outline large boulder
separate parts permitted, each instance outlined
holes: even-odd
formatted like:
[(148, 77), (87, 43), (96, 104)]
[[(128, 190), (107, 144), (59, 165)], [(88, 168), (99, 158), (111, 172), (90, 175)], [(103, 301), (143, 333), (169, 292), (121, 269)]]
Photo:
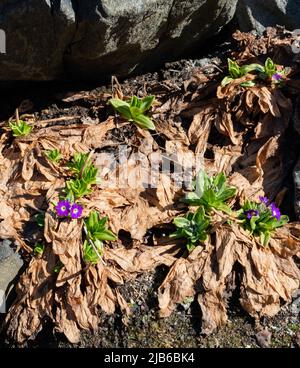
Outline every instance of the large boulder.
[(300, 29), (300, 0), (239, 0), (238, 2), (236, 15), (239, 24), (239, 28), (243, 31), (247, 31), (256, 30), (260, 35), (264, 31), (266, 27), (280, 25), (284, 26), (290, 30)]
[(6, 54), (0, 54), (0, 80), (49, 80), (57, 78), (63, 74), (64, 70), (64, 55), (73, 38), (76, 29), (75, 16), (71, 0), (21, 0), (17, 1), (13, 0), (1, 0), (0, 5), (0, 29), (4, 30), (6, 35)]
[(234, 16), (237, 0), (91, 0), (87, 1), (63, 0), (2, 0), (0, 4), (0, 29), (5, 30), (7, 39), (6, 54), (0, 54), (0, 80), (50, 80), (59, 78), (69, 73), (74, 77), (96, 79), (113, 74), (121, 76), (158, 66), (164, 62), (175, 58), (194, 45), (199, 45), (221, 30)]

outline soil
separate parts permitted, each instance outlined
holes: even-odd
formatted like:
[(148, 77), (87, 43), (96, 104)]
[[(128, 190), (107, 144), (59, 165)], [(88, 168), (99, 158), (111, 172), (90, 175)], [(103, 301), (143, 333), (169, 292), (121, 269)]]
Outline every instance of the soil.
[[(74, 347), (83, 348), (109, 348), (113, 347), (126, 348), (216, 348), (256, 348), (263, 347), (263, 343), (256, 336), (258, 331), (255, 327), (255, 322), (243, 312), (235, 295), (229, 301), (229, 320), (226, 326), (208, 336), (201, 335), (201, 311), (196, 303), (180, 305), (174, 313), (168, 318), (162, 319), (158, 318), (157, 309), (157, 289), (167, 273), (167, 267), (162, 267), (150, 273), (143, 274), (134, 281), (127, 284), (120, 289), (133, 311), (132, 316), (126, 321), (122, 320), (122, 315), (119, 310), (115, 315), (109, 316), (102, 313), (99, 316), (99, 330), (93, 333), (83, 332), (80, 344), (71, 344), (61, 335), (53, 334), (50, 323), (38, 336), (35, 341), (29, 342), (27, 346), (33, 348), (70, 348)], [(299, 347), (300, 325), (299, 315), (300, 305), (300, 293), (291, 304), (283, 307), (279, 314), (273, 318), (263, 320), (260, 328), (266, 328), (271, 337), (270, 348), (294, 348)], [(1, 342), (2, 347), (13, 347), (7, 342)]]
[[(83, 332), (80, 343), (76, 345), (68, 343), (64, 337), (53, 333), (51, 324), (45, 321), (45, 328), (34, 341), (28, 342), (27, 347), (155, 347), (244, 347), (248, 348), (259, 347), (265, 345), (256, 336), (258, 331), (255, 325), (255, 321), (245, 314), (240, 306), (236, 295), (232, 295), (228, 301), (229, 305), (229, 320), (227, 325), (209, 336), (201, 336), (201, 310), (194, 301), (189, 301), (185, 304), (178, 307), (170, 317), (163, 319), (158, 318), (157, 289), (169, 270), (165, 267), (160, 267), (154, 271), (141, 275), (133, 281), (119, 288), (133, 311), (132, 316), (125, 321), (120, 311), (110, 316), (100, 313), (99, 318), (99, 331), (94, 333)], [(27, 100), (28, 110), (23, 111), (30, 114), (33, 110), (38, 120), (53, 119), (63, 117), (72, 117), (68, 120), (60, 123), (67, 124), (89, 120), (101, 121), (108, 116), (108, 108), (99, 97), (101, 93), (111, 92), (111, 86), (78, 85), (65, 83), (61, 84), (49, 84), (19, 85), (14, 91), (10, 91), (1, 97), (4, 108), (0, 112), (0, 120), (3, 121), (12, 116), (15, 108), (20, 105), (22, 101)], [(173, 93), (180, 91), (183, 84), (197, 68), (205, 66), (208, 73), (217, 68), (226, 57), (225, 51), (230, 52), (230, 44), (226, 43), (221, 46), (211, 55), (204, 59), (190, 59), (169, 63), (161, 70), (124, 80), (121, 85), (124, 95), (151, 93), (165, 93), (166, 99)], [(291, 305), (283, 306), (281, 311), (275, 318), (262, 320), (262, 326), (271, 333), (271, 340), (270, 347), (299, 347), (300, 333), (300, 293)], [(289, 145), (290, 149), (287, 153), (291, 166), (295, 159), (297, 152), (293, 149), (294, 145)], [(121, 135), (116, 138), (121, 142), (123, 138), (129, 139), (132, 133), (131, 129), (125, 128)], [(14, 347), (3, 335), (0, 341), (0, 347)], [(291, 215), (292, 201), (292, 195), (289, 195), (286, 205)], [(65, 101), (61, 100), (76, 93), (80, 95), (77, 99)], [(287, 186), (291, 189), (291, 178), (287, 178)]]

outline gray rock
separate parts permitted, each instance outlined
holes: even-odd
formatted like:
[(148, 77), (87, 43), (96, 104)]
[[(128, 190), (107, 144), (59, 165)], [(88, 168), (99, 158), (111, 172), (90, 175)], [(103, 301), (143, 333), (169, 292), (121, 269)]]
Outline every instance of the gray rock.
[(271, 343), (272, 334), (266, 327), (265, 329), (260, 331), (255, 335), (258, 345), (262, 348), (269, 348)]
[(131, 73), (159, 66), (164, 62), (175, 58), (194, 45), (204, 42), (223, 28), (234, 16), (237, 0), (91, 0), (87, 1), (67, 0), (2, 0), (0, 6), (0, 28), (7, 33), (7, 54), (0, 54), (0, 80), (49, 80), (58, 78), (66, 73), (76, 77), (94, 79), (109, 75), (126, 76)]
[(8, 258), (13, 255), (14, 252), (12, 248), (10, 247), (12, 243), (10, 240), (6, 239), (0, 242), (1, 245), (0, 248), (0, 261), (4, 260), (4, 259)]
[(4, 30), (6, 34), (6, 54), (0, 54), (0, 80), (50, 80), (54, 78), (59, 78), (64, 73), (64, 56), (73, 37), (76, 29), (75, 16), (71, 0), (2, 0), (0, 3), (0, 28)]
[(256, 30), (260, 35), (264, 31), (266, 27), (280, 25), (284, 26), (290, 30), (300, 29), (300, 0), (239, 0), (237, 7), (236, 16), (241, 30), (244, 31)]
[(300, 297), (296, 298), (293, 302), (294, 303), (291, 303), (290, 309), (291, 313), (297, 316), (299, 315), (300, 311)]
[(11, 290), (12, 283), (15, 279), (23, 265), (23, 262), (18, 254), (15, 253), (11, 247), (11, 242), (8, 240), (0, 241), (0, 313), (5, 312), (5, 301), (8, 295)]

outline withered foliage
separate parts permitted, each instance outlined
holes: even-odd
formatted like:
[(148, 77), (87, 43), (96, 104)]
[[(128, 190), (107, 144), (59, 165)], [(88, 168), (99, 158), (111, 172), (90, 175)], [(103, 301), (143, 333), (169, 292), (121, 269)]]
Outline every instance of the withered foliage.
[[(299, 254), (300, 242), (299, 232), (300, 224), (292, 224), (292, 230), (299, 233), (296, 236), (292, 234), (289, 228), (284, 228), (277, 231), (268, 248), (264, 248), (253, 239), (249, 239), (249, 234), (236, 226), (225, 225), (216, 227), (216, 231), (213, 237), (202, 246), (198, 247), (189, 254), (187, 258), (180, 258), (174, 264), (159, 290), (159, 303), (161, 316), (168, 316), (174, 309), (177, 303), (183, 303), (187, 297), (198, 295), (198, 300), (202, 313), (202, 332), (208, 334), (218, 327), (226, 323), (227, 319), (226, 305), (228, 297), (235, 286), (234, 282), (239, 276), (240, 296), (240, 302), (243, 308), (252, 316), (258, 319), (262, 316), (273, 316), (279, 311), (281, 300), (288, 302), (299, 287), (300, 272), (292, 257)], [(243, 269), (237, 273), (237, 263)]]
[[(240, 291), (240, 301), (243, 308), (253, 317), (272, 316), (278, 312), (282, 301), (289, 302), (295, 290), (299, 288), (300, 274), (294, 259), (300, 256), (300, 224), (295, 222), (277, 230), (268, 247), (264, 247), (236, 224), (228, 225), (226, 216), (215, 214), (212, 219), (213, 230), (207, 240), (188, 254), (182, 242), (148, 234), (148, 230), (170, 224), (174, 218), (188, 210), (179, 200), (185, 194), (178, 183), (176, 173), (169, 174), (160, 169), (162, 160), (171, 160), (182, 169), (191, 169), (191, 175), (197, 174), (191, 164), (194, 159), (203, 160), (206, 172), (213, 174), (223, 171), (238, 190), (234, 205), (238, 205), (246, 199), (257, 200), (259, 195), (266, 195), (273, 200), (282, 200), (283, 185), (287, 172), (283, 162), (284, 140), (293, 110), (293, 95), (299, 90), (296, 82), (288, 79), (284, 89), (273, 88), (262, 82), (251, 88), (241, 87), (240, 82), (254, 78), (248, 75), (223, 87), (219, 87), (221, 78), (217, 69), (213, 74), (205, 74), (201, 68), (195, 68), (194, 74), (179, 87), (172, 91), (172, 81), (167, 81), (158, 86), (157, 103), (152, 116), (156, 123), (156, 134), (151, 134), (110, 115), (105, 121), (95, 123), (87, 121), (77, 124), (59, 125), (36, 122), (35, 128), (29, 136), (14, 139), (11, 144), (9, 129), (1, 136), (0, 171), (0, 239), (12, 238), (25, 253), (32, 253), (34, 241), (25, 237), (25, 228), (36, 213), (45, 212), (45, 226), (40, 235), (45, 245), (44, 255), (32, 257), (17, 286), (17, 298), (7, 314), (5, 325), (8, 335), (21, 344), (34, 337), (41, 330), (46, 319), (51, 319), (57, 331), (64, 333), (71, 342), (78, 342), (81, 329), (94, 330), (99, 327), (98, 309), (110, 314), (118, 307), (126, 315), (130, 315), (130, 308), (119, 290), (119, 285), (162, 264), (171, 268), (159, 291), (159, 307), (162, 318), (170, 315), (177, 305), (197, 296), (202, 312), (202, 331), (207, 334), (227, 322), (227, 299), (237, 286)], [(57, 219), (53, 203), (58, 201), (68, 177), (67, 162), (75, 152), (91, 152), (95, 164), (99, 169), (102, 184), (94, 187), (92, 194), (81, 200), (86, 217), (92, 209), (108, 216), (110, 228), (117, 234), (123, 234), (117, 241), (105, 246), (102, 259), (95, 265), (87, 265), (83, 259), (83, 220)], [(293, 37), (281, 29), (269, 29), (265, 38), (257, 39), (253, 35), (239, 32), (233, 36), (238, 43), (234, 56), (238, 63), (258, 62), (267, 55), (283, 65), (292, 60), (291, 45)], [(65, 103), (91, 98), (100, 98), (102, 110), (110, 95), (96, 96), (85, 93), (64, 98)], [(64, 159), (59, 165), (47, 160), (43, 151), (59, 149)], [(123, 94), (118, 83), (114, 96), (122, 99)], [(290, 77), (297, 76), (297, 66), (291, 65)], [(126, 144), (126, 152), (120, 150), (121, 144)], [(150, 179), (151, 187), (144, 186)]]

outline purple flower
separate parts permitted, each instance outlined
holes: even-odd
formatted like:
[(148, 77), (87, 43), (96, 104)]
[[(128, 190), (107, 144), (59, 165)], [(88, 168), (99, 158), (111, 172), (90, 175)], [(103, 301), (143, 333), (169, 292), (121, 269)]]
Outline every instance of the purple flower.
[(274, 73), (272, 76), (272, 79), (278, 82), (279, 81), (284, 77), (282, 75), (278, 73)]
[(260, 202), (266, 205), (267, 207), (269, 203), (269, 199), (268, 198), (263, 196), (259, 196), (259, 198)]
[(271, 203), (270, 207), (272, 216), (278, 220), (279, 221), (281, 217), (281, 214), (279, 209), (276, 205), (275, 203)]
[(61, 217), (65, 217), (69, 215), (70, 206), (71, 206), (70, 202), (65, 200), (61, 201), (60, 200), (56, 206), (56, 211), (58, 216)]
[(70, 215), (72, 219), (77, 219), (81, 217), (83, 210), (83, 208), (79, 205), (75, 203), (76, 204), (73, 204), (70, 210)]
[(245, 213), (248, 219), (250, 219), (254, 216), (259, 216), (259, 211), (251, 209), (252, 210), (247, 210)]

